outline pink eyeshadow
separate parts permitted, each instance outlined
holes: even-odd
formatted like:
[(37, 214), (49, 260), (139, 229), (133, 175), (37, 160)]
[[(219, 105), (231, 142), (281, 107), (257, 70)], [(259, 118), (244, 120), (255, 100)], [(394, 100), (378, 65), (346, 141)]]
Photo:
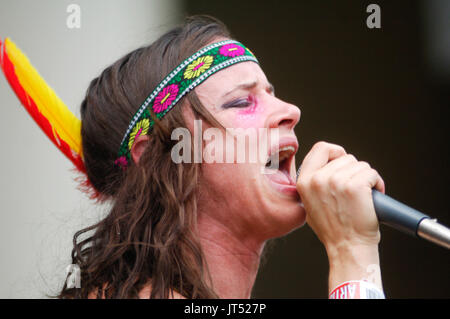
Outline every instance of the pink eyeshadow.
[(235, 121), (237, 125), (236, 127), (253, 127), (260, 119), (260, 118), (259, 114), (262, 113), (262, 109), (259, 105), (257, 100), (255, 98), (253, 101), (253, 105), (247, 108), (238, 111), (236, 121)]

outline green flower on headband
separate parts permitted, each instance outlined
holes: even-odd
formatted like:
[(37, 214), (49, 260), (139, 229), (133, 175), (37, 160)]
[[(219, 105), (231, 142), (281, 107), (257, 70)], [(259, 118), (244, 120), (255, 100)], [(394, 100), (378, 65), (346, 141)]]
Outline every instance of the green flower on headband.
[(150, 126), (150, 122), (148, 118), (138, 121), (130, 134), (128, 145), (129, 150), (131, 150), (135, 140), (141, 135), (147, 135)]
[(185, 79), (189, 79), (196, 78), (197, 77), (208, 69), (209, 69), (213, 61), (213, 57), (209, 55), (205, 56), (200, 57), (190, 64), (187, 67), (184, 73), (184, 77)]

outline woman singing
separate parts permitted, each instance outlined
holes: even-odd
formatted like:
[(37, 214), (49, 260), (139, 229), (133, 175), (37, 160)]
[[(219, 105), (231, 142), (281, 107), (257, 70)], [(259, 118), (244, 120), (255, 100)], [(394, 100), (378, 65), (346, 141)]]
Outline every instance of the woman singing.
[[(111, 207), (106, 217), (98, 223), (75, 234), (72, 259), (81, 269), (81, 288), (63, 287), (60, 298), (250, 298), (266, 241), (289, 233), (308, 223), (325, 247), (329, 262), (329, 297), (371, 297), (373, 292), (383, 295), (378, 250), (380, 235), (371, 195), (373, 187), (384, 193), (384, 181), (367, 163), (359, 161), (339, 146), (319, 141), (304, 158), (297, 182), (294, 156), (299, 146), (293, 129), (300, 120), (300, 108), (278, 98), (253, 53), (241, 43), (233, 40), (223, 24), (212, 17), (195, 16), (162, 36), (151, 45), (134, 50), (107, 68), (91, 82), (81, 106), (83, 159), (89, 181), (102, 200), (110, 202)], [(275, 139), (262, 134), (258, 141), (267, 151), (255, 161), (237, 161), (234, 153), (233, 163), (216, 161), (196, 161), (196, 136), (216, 127), (229, 140), (235, 139), (224, 132), (235, 129), (277, 132)], [(173, 133), (179, 127), (192, 134), (191, 147), (183, 149), (179, 155), (192, 161), (174, 160), (175, 147), (180, 141)], [(214, 140), (203, 138), (200, 142), (205, 151)], [(245, 151), (250, 155), (252, 151), (247, 144)]]

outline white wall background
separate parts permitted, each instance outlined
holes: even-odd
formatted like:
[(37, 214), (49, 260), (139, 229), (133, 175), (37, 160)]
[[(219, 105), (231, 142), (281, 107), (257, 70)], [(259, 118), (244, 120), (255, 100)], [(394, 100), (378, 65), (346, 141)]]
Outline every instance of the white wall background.
[[(2, 74), (0, 78), (0, 150), (0, 298), (44, 298), (48, 295), (56, 294), (64, 281), (66, 268), (69, 264), (73, 232), (96, 221), (106, 209), (95, 205), (83, 194), (76, 189), (77, 185), (74, 179), (77, 175), (71, 171), (72, 165), (44, 135), (22, 107)], [(97, 76), (104, 68), (128, 52), (151, 41), (183, 19), (181, 0), (71, 0), (42, 0), (38, 1), (14, 0), (2, 0), (0, 4), (0, 38), (10, 37), (28, 57), (37, 70), (75, 114), (79, 117), (79, 107), (90, 80)], [(67, 27), (66, 20), (70, 14), (65, 11), (72, 2), (81, 7), (81, 24), (79, 29)]]

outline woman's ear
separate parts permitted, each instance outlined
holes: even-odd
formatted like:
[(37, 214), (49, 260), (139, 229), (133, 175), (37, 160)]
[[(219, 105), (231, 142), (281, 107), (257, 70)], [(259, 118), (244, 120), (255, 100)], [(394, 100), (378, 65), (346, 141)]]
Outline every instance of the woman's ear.
[(139, 163), (140, 158), (148, 144), (149, 136), (147, 135), (142, 135), (136, 138), (131, 149), (131, 155), (135, 164), (138, 165)]

